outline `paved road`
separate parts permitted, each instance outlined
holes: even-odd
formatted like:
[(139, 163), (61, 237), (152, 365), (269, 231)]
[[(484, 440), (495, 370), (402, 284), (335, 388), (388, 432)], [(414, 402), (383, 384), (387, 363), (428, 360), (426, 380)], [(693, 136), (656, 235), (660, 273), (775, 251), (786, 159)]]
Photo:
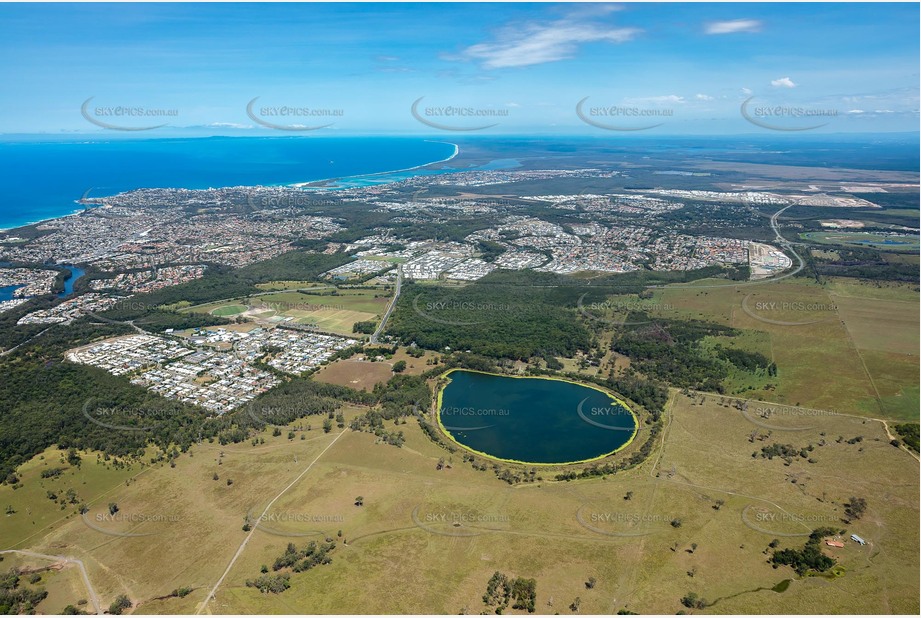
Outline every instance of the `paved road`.
[(403, 277), (402, 264), (399, 264), (397, 271), (397, 276), (395, 292), (392, 300), (387, 309), (379, 326), (371, 336), (368, 343), (377, 344), (379, 337), (383, 331), (390, 316), (397, 302), (397, 300), (401, 292), (402, 280)]
[(49, 560), (56, 562), (63, 562), (77, 565), (81, 573), (82, 578), (86, 587), (89, 599), (87, 600), (93, 605), (96, 614), (103, 614), (98, 596), (90, 581), (87, 571), (83, 562), (79, 559), (62, 556), (49, 555), (23, 550), (2, 550), (0, 554), (13, 553), (31, 557)]
[(0, 357), (10, 354), (19, 348), (31, 342), (44, 334), (53, 328), (52, 326), (35, 335), (27, 340), (7, 350), (0, 352)]

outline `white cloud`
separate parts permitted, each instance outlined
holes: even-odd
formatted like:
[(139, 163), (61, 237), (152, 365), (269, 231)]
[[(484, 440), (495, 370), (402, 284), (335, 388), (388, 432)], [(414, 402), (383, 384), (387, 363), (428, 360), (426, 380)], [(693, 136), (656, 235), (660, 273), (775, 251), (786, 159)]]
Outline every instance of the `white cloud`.
[(728, 34), (744, 32), (756, 32), (760, 31), (762, 23), (758, 20), (746, 19), (728, 20), (730, 21), (711, 22), (705, 25), (705, 33), (709, 35), (718, 34)]
[(742, 94), (747, 95), (751, 95), (753, 91), (751, 89), (744, 87), (742, 87), (741, 90)]
[(509, 102), (505, 104), (507, 105), (505, 106), (512, 108), (517, 108), (522, 106), (519, 103), (515, 102)]
[(854, 110), (850, 110), (846, 113), (851, 114), (864, 114), (865, 112), (864, 110), (856, 109), (852, 109)]
[(695, 95), (695, 99), (697, 100), (704, 101), (709, 101), (713, 100), (713, 97), (705, 94), (704, 94), (699, 93)]
[(573, 57), (581, 44), (597, 42), (620, 43), (632, 40), (641, 30), (633, 28), (616, 28), (584, 23), (577, 23), (570, 20), (561, 20), (548, 24), (530, 24), (514, 28), (505, 28), (492, 42), (476, 44), (466, 48), (461, 54), (462, 58), (481, 62), (483, 67), (488, 69), (526, 66), (562, 60)]
[(662, 96), (657, 96), (649, 97), (645, 100), (652, 102), (667, 103), (684, 103), (684, 98), (678, 95), (664, 95)]
[(776, 87), (793, 88), (797, 85), (788, 77), (783, 77), (771, 81), (771, 86)]
[(625, 103), (633, 105), (640, 104), (653, 104), (657, 105), (666, 104), (682, 104), (686, 102), (683, 96), (671, 94), (673, 95), (666, 95), (643, 97), (626, 97), (624, 100)]
[(247, 129), (251, 129), (254, 127), (251, 125), (244, 124), (225, 122), (213, 122), (203, 126), (210, 128), (224, 128)]

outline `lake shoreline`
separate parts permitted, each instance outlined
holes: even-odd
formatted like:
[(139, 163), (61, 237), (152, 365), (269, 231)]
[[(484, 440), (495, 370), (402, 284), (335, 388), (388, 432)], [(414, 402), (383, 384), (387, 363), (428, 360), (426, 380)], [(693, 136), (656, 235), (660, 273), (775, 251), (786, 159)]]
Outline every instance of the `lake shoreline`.
[[(531, 376), (509, 375), (479, 370), (460, 368), (453, 368), (438, 376), (438, 380), (445, 379), (445, 383), (439, 388), (436, 397), (436, 404), (435, 415), (440, 430), (449, 440), (466, 451), (474, 453), (490, 460), (526, 466), (555, 467), (560, 467), (590, 463), (607, 458), (620, 452), (632, 444), (639, 432), (640, 422), (637, 413), (618, 396), (612, 392), (594, 384), (578, 382), (569, 378), (554, 376)], [(546, 380), (561, 382), (594, 390), (601, 393), (629, 412), (632, 418), (634, 427), (630, 438), (614, 450), (595, 456), (578, 460), (562, 462), (531, 462), (492, 455), (478, 450), (457, 440), (442, 422), (441, 412), (443, 405), (443, 393), (451, 383), (450, 373), (463, 372), (505, 378)]]

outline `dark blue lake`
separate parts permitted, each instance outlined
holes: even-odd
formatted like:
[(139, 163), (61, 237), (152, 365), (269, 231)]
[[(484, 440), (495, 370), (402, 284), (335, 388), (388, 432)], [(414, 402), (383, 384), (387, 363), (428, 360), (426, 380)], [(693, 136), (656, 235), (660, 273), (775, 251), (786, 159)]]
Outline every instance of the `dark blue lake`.
[(550, 464), (583, 461), (598, 458), (620, 449), (631, 441), (637, 428), (635, 417), (627, 407), (603, 391), (564, 380), (493, 375), (457, 369), (448, 375), (450, 382), (441, 392), (439, 414), (440, 423), (453, 439), (467, 448), (495, 458), (528, 463)]

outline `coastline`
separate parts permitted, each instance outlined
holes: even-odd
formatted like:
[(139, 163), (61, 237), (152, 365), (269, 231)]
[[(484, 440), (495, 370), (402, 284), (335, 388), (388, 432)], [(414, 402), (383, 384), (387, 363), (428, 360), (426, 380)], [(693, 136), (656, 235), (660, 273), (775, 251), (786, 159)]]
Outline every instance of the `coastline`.
[[(285, 183), (277, 185), (252, 185), (256, 186), (270, 186), (287, 187), (299, 189), (305, 189), (312, 185), (334, 181), (340, 181), (352, 179), (368, 178), (409, 172), (452, 160), (459, 154), (459, 145), (454, 143), (435, 140), (422, 140), (431, 143), (449, 144), (454, 147), (454, 151), (446, 158), (417, 165), (411, 167), (364, 174), (359, 174), (293, 183)], [(86, 207), (76, 209), (66, 213), (52, 216), (33, 221), (29, 221), (12, 225), (0, 224), (0, 234), (5, 234), (18, 229), (41, 224), (76, 215), (86, 211)], [(336, 190), (341, 187), (331, 186), (329, 187), (317, 187), (313, 190)]]
[[(332, 181), (341, 181), (359, 178), (368, 178), (378, 176), (402, 173), (424, 168), (433, 165), (447, 162), (455, 158), (459, 153), (459, 146), (452, 142), (445, 142), (434, 140), (423, 140), (426, 142), (448, 144), (454, 147), (453, 153), (446, 158), (406, 168), (365, 174), (357, 174), (348, 176), (334, 177), (318, 180), (295, 183), (284, 185), (300, 189), (308, 188), (309, 186)], [(336, 190), (336, 187), (316, 187), (316, 190)]]
[(80, 214), (81, 213), (86, 211), (86, 208), (79, 208), (68, 213), (45, 218), (40, 220), (32, 221), (7, 227), (0, 227), (0, 234), (4, 234), (19, 229), (27, 227), (57, 220)]

